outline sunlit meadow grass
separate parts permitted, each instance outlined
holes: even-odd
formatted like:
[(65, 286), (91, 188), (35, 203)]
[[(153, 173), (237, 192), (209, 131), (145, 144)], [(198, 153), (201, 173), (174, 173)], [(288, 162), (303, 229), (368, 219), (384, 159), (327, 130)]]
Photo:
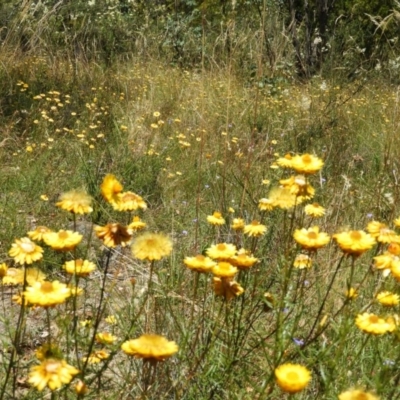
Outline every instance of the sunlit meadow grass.
[[(1, 307), (1, 398), (176, 399), (280, 399), (293, 393), (295, 399), (337, 399), (341, 393), (356, 389), (370, 393), (370, 398), (394, 399), (399, 397), (399, 263), (399, 215), (399, 95), (397, 88), (359, 81), (344, 87), (317, 78), (306, 85), (296, 85), (286, 81), (267, 88), (256, 87), (227, 70), (183, 71), (156, 63), (124, 62), (106, 70), (95, 64), (71, 64), (61, 58), (2, 59), (1, 76), (1, 221), (0, 236), (2, 263), (23, 273), (18, 284), (6, 284), (7, 268), (2, 266)], [(44, 255), (30, 266), (38, 268), (49, 280), (80, 287), (84, 292), (49, 304), (45, 294), (57, 289), (40, 283), (45, 305), (18, 306), (13, 295), (27, 293), (41, 279), (37, 273), (30, 279), (10, 251), (14, 242), (39, 226), (80, 232), (81, 242), (61, 252), (38, 240)], [(279, 182), (300, 173), (281, 166), (285, 155), (312, 154), (325, 164), (294, 182)], [(91, 195), (93, 211), (78, 215), (56, 206), (61, 194), (76, 189)], [(378, 240), (357, 250), (341, 249), (338, 233), (368, 229)], [(128, 190), (142, 197), (148, 207), (118, 212), (117, 197)], [(64, 263), (81, 259), (94, 263), (97, 269), (82, 276), (65, 273)], [(130, 341), (148, 333), (166, 337), (151, 354)], [(270, 199), (281, 184), (301, 192), (284, 197), (259, 207), (260, 199)], [(73, 367), (63, 381), (50, 383), (43, 376), (57, 375), (62, 361)], [(113, 174), (122, 187), (110, 185), (108, 199), (100, 187), (107, 174)], [(104, 232), (117, 241), (115, 248), (96, 237), (100, 228), (112, 223)], [(242, 253), (257, 259), (254, 265), (234, 270)], [(201, 270), (209, 256), (212, 269), (204, 273), (189, 269), (195, 256)], [(311, 215), (317, 206), (305, 213), (304, 205), (318, 203), (326, 210), (318, 219)], [(232, 255), (215, 256), (215, 248), (224, 243), (234, 248)], [(44, 387), (37, 386), (32, 367), (46, 363), (38, 379)], [(142, 245), (138, 240), (144, 232), (161, 233)], [(147, 225), (142, 230), (131, 224), (136, 216)], [(303, 193), (307, 184), (315, 188), (315, 194)], [(364, 312), (376, 315), (359, 322)], [(326, 232), (330, 240), (320, 239), (319, 232)], [(350, 242), (359, 240), (360, 234), (353, 234)], [(368, 225), (375, 220), (388, 226)], [(142, 255), (150, 247), (152, 256)]]

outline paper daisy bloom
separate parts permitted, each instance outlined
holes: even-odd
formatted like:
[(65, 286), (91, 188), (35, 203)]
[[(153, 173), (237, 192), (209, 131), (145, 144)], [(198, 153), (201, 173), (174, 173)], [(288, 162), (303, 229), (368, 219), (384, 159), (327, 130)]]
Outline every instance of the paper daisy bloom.
[(280, 167), (287, 168), (291, 168), (292, 166), (292, 158), (291, 154), (287, 153), (284, 157), (281, 157), (276, 160), (276, 164), (280, 166)]
[(61, 283), (58, 281), (49, 282), (51, 281), (44, 281), (42, 282), (34, 282), (32, 286), (27, 286), (25, 292), (23, 292), (25, 298), (30, 304), (43, 307), (51, 307), (65, 302), (67, 298), (71, 296), (71, 291), (66, 284)]
[(301, 196), (303, 200), (307, 200), (313, 198), (315, 193), (315, 189), (311, 185), (307, 183), (306, 178), (302, 175), (296, 175), (298, 176), (293, 176), (287, 179), (280, 180), (280, 184), (286, 189), (288, 189), (290, 193), (296, 196)]
[(153, 334), (145, 334), (136, 339), (129, 340), (125, 342), (121, 345), (121, 349), (127, 354), (133, 356), (137, 358), (141, 358), (145, 360), (154, 361), (163, 361), (168, 358), (175, 354), (178, 350), (177, 344), (173, 341), (168, 341), (165, 337)]
[(221, 278), (232, 278), (238, 271), (238, 269), (229, 263), (224, 261), (222, 261), (212, 268), (212, 272), (214, 276)]
[(376, 243), (375, 239), (369, 234), (363, 231), (359, 230), (360, 231), (347, 231), (339, 233), (333, 235), (333, 237), (336, 241), (338, 245), (344, 253), (356, 257), (360, 255), (366, 251), (370, 250)]
[(98, 333), (96, 334), (95, 339), (98, 343), (107, 344), (111, 344), (115, 342), (117, 338), (117, 337), (107, 332), (101, 332), (103, 333)]
[(212, 268), (216, 265), (216, 262), (211, 259), (211, 258), (203, 256), (204, 255), (197, 255), (194, 257), (185, 257), (184, 262), (187, 268), (197, 272), (204, 273), (210, 272)]
[(37, 226), (36, 229), (27, 233), (30, 239), (38, 241), (43, 241), (43, 236), (47, 233), (52, 232), (51, 229), (48, 228), (44, 226)]
[(68, 364), (65, 360), (51, 359), (46, 359), (39, 365), (33, 366), (30, 370), (28, 382), (38, 390), (41, 391), (47, 386), (52, 390), (59, 389), (64, 384), (68, 384), (73, 379), (74, 375), (78, 374), (80, 371), (74, 367)]
[(230, 279), (215, 277), (213, 279), (213, 287), (214, 293), (218, 296), (222, 296), (228, 301), (244, 293), (244, 290), (240, 284)]
[(72, 251), (81, 241), (83, 237), (80, 233), (67, 230), (61, 230), (57, 232), (52, 232), (46, 233), (43, 237), (44, 242), (54, 250), (59, 251)]
[(266, 233), (267, 229), (267, 227), (259, 222), (255, 220), (250, 223), (252, 224), (245, 225), (244, 229), (244, 233), (249, 236), (252, 237), (258, 237), (262, 236)]
[(82, 358), (83, 362), (87, 362), (86, 361), (90, 364), (95, 364), (99, 363), (104, 360), (108, 358), (109, 358), (109, 354), (107, 351), (103, 350), (98, 350), (92, 353), (87, 357)]
[(282, 187), (272, 188), (269, 194), (269, 199), (275, 207), (278, 207), (282, 209), (289, 209), (301, 203), (301, 199), (291, 193), (289, 189)]
[(76, 260), (66, 261), (63, 267), (67, 273), (71, 274), (75, 274), (78, 276), (87, 276), (96, 269), (96, 265), (94, 263), (87, 260), (78, 259)]
[(300, 229), (296, 229), (293, 235), (295, 241), (299, 244), (305, 249), (311, 251), (315, 251), (320, 248), (328, 244), (330, 240), (329, 234), (323, 232), (319, 232), (319, 226), (314, 226), (307, 229), (305, 228)]
[(312, 264), (312, 258), (305, 254), (298, 254), (295, 259), (293, 265), (295, 268), (300, 269), (311, 268)]
[(207, 222), (211, 224), (212, 225), (216, 225), (218, 226), (223, 225), (225, 224), (225, 220), (222, 216), (220, 212), (216, 211), (211, 215), (207, 216)]
[(5, 274), (2, 279), (2, 283), (5, 285), (19, 285), (17, 284), (23, 285), (24, 281), (24, 277), (26, 274), (26, 281), (30, 286), (35, 282), (42, 282), (46, 279), (46, 275), (38, 269), (33, 267), (31, 268), (27, 268), (25, 273), (25, 268), (19, 269), (21, 268), (8, 268)]
[(105, 176), (103, 181), (101, 185), (100, 184), (101, 193), (104, 199), (108, 202), (112, 204), (118, 201), (118, 194), (122, 192), (123, 188), (122, 184), (118, 181), (114, 175), (110, 174), (109, 174)]
[(400, 260), (396, 260), (391, 263), (390, 271), (395, 279), (399, 282), (400, 282)]
[(389, 332), (393, 332), (396, 326), (394, 322), (386, 320), (374, 314), (368, 313), (364, 313), (358, 315), (355, 322), (357, 327), (364, 332), (376, 335), (381, 335)]
[(387, 250), (388, 250), (389, 253), (396, 256), (400, 255), (400, 244), (398, 243), (390, 243)]
[(278, 366), (275, 370), (275, 376), (277, 385), (285, 392), (293, 394), (298, 392), (306, 388), (309, 383), (311, 379), (311, 374), (309, 370), (305, 367), (301, 365), (288, 363)]
[(235, 245), (227, 243), (217, 243), (219, 244), (211, 245), (206, 251), (207, 255), (211, 258), (215, 260), (221, 260), (219, 261), (228, 260), (235, 255), (237, 250)]
[(105, 226), (96, 226), (94, 229), (97, 237), (102, 240), (104, 245), (108, 247), (113, 248), (119, 245), (125, 247), (132, 237), (131, 233), (132, 233), (130, 229), (124, 226), (117, 223), (110, 223)]
[(346, 290), (345, 294), (348, 299), (352, 299), (351, 300), (356, 298), (357, 296), (358, 298), (358, 293), (356, 289), (352, 287), (351, 287), (347, 290)]
[(134, 216), (132, 221), (128, 226), (128, 227), (132, 232), (136, 232), (141, 230), (145, 228), (147, 225), (146, 223), (141, 220), (139, 216)]
[(338, 395), (338, 400), (379, 400), (379, 397), (378, 397), (371, 393), (360, 390), (354, 389), (355, 390), (350, 390), (343, 392), (342, 393)]
[(244, 229), (245, 223), (244, 219), (240, 218), (234, 218), (231, 225), (231, 228), (236, 231), (240, 231)]
[(118, 211), (135, 211), (139, 208), (145, 210), (147, 209), (147, 205), (141, 196), (129, 191), (130, 192), (126, 192), (120, 193), (116, 196), (116, 200), (110, 202), (113, 208)]
[(302, 154), (304, 155), (298, 155), (294, 156), (291, 160), (290, 167), (294, 169), (297, 173), (304, 174), (313, 174), (319, 171), (323, 167), (324, 163), (321, 159), (315, 156), (308, 154)]
[(325, 208), (320, 205), (317, 203), (312, 203), (314, 204), (309, 204), (305, 206), (304, 210), (306, 215), (316, 218), (322, 217), (325, 213), (326, 212)]
[(37, 245), (28, 238), (24, 236), (23, 238), (15, 240), (11, 247), (8, 254), (12, 257), (17, 264), (31, 264), (36, 261), (43, 259), (43, 249)]
[(258, 207), (261, 211), (271, 211), (276, 205), (272, 199), (267, 198), (263, 198), (259, 200)]
[(86, 214), (90, 213), (94, 210), (91, 206), (92, 202), (92, 197), (82, 190), (71, 190), (73, 191), (66, 192), (60, 195), (59, 200), (55, 205), (62, 209), (70, 212), (76, 214)]
[(171, 254), (173, 245), (171, 239), (167, 236), (163, 234), (159, 233), (145, 233), (135, 239), (132, 245), (132, 252), (134, 257), (143, 260), (150, 260), (148, 261), (159, 260)]
[(384, 252), (386, 253), (373, 257), (374, 261), (374, 267), (377, 269), (383, 270), (390, 269), (392, 265), (392, 263), (399, 258), (395, 256), (388, 252)]
[(388, 291), (379, 292), (376, 296), (377, 301), (381, 304), (387, 307), (395, 306), (399, 304), (400, 299), (399, 295), (392, 293)]
[(245, 251), (247, 250), (241, 249), (236, 256), (231, 257), (229, 260), (230, 263), (235, 266), (240, 270), (246, 270), (250, 268), (260, 260)]
[(377, 221), (373, 221), (368, 224), (367, 229), (368, 233), (376, 239), (376, 241), (383, 243), (400, 243), (400, 236), (396, 234), (396, 232), (390, 229), (389, 228), (386, 224)]

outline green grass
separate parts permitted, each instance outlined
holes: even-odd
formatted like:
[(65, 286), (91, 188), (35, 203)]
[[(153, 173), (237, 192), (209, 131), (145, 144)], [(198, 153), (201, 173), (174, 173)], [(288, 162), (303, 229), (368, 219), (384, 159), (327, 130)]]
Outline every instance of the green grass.
[[(20, 268), (7, 253), (14, 241), (41, 224), (55, 230), (77, 228), (87, 236), (75, 251), (61, 254), (44, 245), (44, 259), (36, 265), (47, 273), (47, 279), (65, 282), (69, 279), (61, 268), (64, 261), (85, 256), (97, 264), (99, 270), (78, 282), (85, 294), (49, 309), (50, 327), (43, 307), (24, 309), (10, 299), (21, 287), (1, 286), (2, 398), (38, 399), (48, 397), (49, 388), (41, 393), (27, 383), (30, 368), (38, 363), (34, 351), (49, 340), (57, 344), (67, 362), (83, 371), (79, 376), (91, 389), (83, 398), (214, 399), (279, 399), (285, 396), (274, 382), (274, 368), (287, 362), (305, 365), (312, 373), (311, 384), (294, 398), (336, 399), (340, 393), (350, 388), (362, 388), (387, 399), (399, 398), (399, 330), (380, 336), (369, 335), (356, 328), (355, 316), (367, 311), (383, 317), (398, 315), (398, 306), (386, 309), (373, 299), (378, 291), (389, 290), (400, 295), (398, 283), (393, 276), (384, 277), (373, 266), (373, 256), (386, 251), (387, 244), (378, 245), (354, 261), (344, 257), (333, 241), (313, 255), (313, 267), (304, 271), (293, 268), (293, 260), (300, 250), (292, 236), (294, 229), (316, 225), (331, 235), (346, 229), (365, 229), (369, 221), (378, 220), (393, 228), (393, 220), (399, 217), (398, 98), (395, 88), (375, 82), (339, 85), (328, 81), (324, 90), (318, 78), (304, 86), (285, 81), (273, 91), (253, 86), (229, 70), (183, 71), (158, 62), (124, 61), (105, 68), (93, 63), (77, 63), (73, 68), (65, 59), (23, 58), (2, 61), (0, 70), (1, 194), (0, 246), (3, 263)], [(133, 215), (115, 211), (101, 197), (100, 184), (107, 173), (115, 174), (124, 187), (144, 197), (149, 209), (140, 213), (149, 231), (166, 233), (173, 241), (172, 254), (151, 264), (133, 257), (129, 246), (114, 249), (107, 262), (108, 252), (92, 232), (92, 224), (130, 223)], [(270, 212), (260, 212), (256, 204), (291, 171), (271, 168), (278, 156), (288, 153), (312, 153), (325, 160), (323, 170), (309, 178), (316, 191), (314, 200), (326, 207), (326, 216), (314, 222), (303, 213), (303, 204), (287, 211), (276, 208)], [(183, 258), (204, 253), (210, 245), (224, 241), (252, 251), (260, 263), (234, 277), (246, 291), (229, 302), (213, 293), (211, 274), (198, 274), (185, 268)], [(154, 367), (121, 352), (121, 343), (151, 330), (178, 343), (179, 353)], [(93, 213), (76, 218), (55, 206), (60, 194), (73, 189), (85, 189), (93, 198)], [(266, 235), (255, 239), (233, 231), (229, 226), (236, 217), (264, 222), (268, 229)], [(106, 346), (111, 357), (85, 368), (82, 357)], [(109, 331), (119, 338), (113, 345), (103, 346), (90, 342), (96, 332)], [(73, 388), (76, 380), (52, 393), (52, 398), (77, 398)], [(228, 222), (219, 228), (207, 224), (207, 216), (219, 210)], [(346, 300), (347, 287), (360, 285), (356, 299)], [(115, 327), (104, 321), (107, 315), (115, 315), (118, 321)], [(82, 327), (80, 322), (91, 318), (92, 326)]]

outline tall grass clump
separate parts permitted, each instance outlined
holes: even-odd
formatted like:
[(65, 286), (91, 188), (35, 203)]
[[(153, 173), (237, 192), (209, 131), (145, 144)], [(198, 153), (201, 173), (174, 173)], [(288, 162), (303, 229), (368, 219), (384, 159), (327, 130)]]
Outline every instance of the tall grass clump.
[(399, 94), (396, 87), (382, 85), (382, 81), (341, 83), (317, 77), (299, 85), (288, 79), (260, 82), (265, 70), (260, 59), (254, 83), (237, 73), (229, 62), (216, 68), (183, 69), (155, 60), (130, 59), (109, 65), (57, 56), (20, 54), (2, 59), (1, 68), (1, 221), (1, 365), (0, 398), (244, 399), (311, 398), (332, 399), (399, 398), (399, 340), (400, 222), (398, 182), (398, 158)]

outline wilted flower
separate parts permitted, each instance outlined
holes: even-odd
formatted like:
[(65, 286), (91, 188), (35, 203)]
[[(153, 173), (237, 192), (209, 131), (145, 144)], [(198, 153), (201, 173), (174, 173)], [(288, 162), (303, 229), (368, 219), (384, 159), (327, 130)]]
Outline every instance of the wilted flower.
[(117, 223), (110, 223), (103, 227), (101, 226), (96, 226), (94, 229), (96, 234), (99, 239), (103, 241), (104, 245), (108, 247), (113, 248), (119, 245), (124, 246), (130, 241), (132, 236), (131, 233), (132, 233), (130, 229), (124, 226)]
[(244, 290), (239, 283), (235, 282), (228, 278), (224, 278), (214, 277), (213, 280), (213, 290), (217, 296), (222, 296), (228, 301), (244, 293)]

